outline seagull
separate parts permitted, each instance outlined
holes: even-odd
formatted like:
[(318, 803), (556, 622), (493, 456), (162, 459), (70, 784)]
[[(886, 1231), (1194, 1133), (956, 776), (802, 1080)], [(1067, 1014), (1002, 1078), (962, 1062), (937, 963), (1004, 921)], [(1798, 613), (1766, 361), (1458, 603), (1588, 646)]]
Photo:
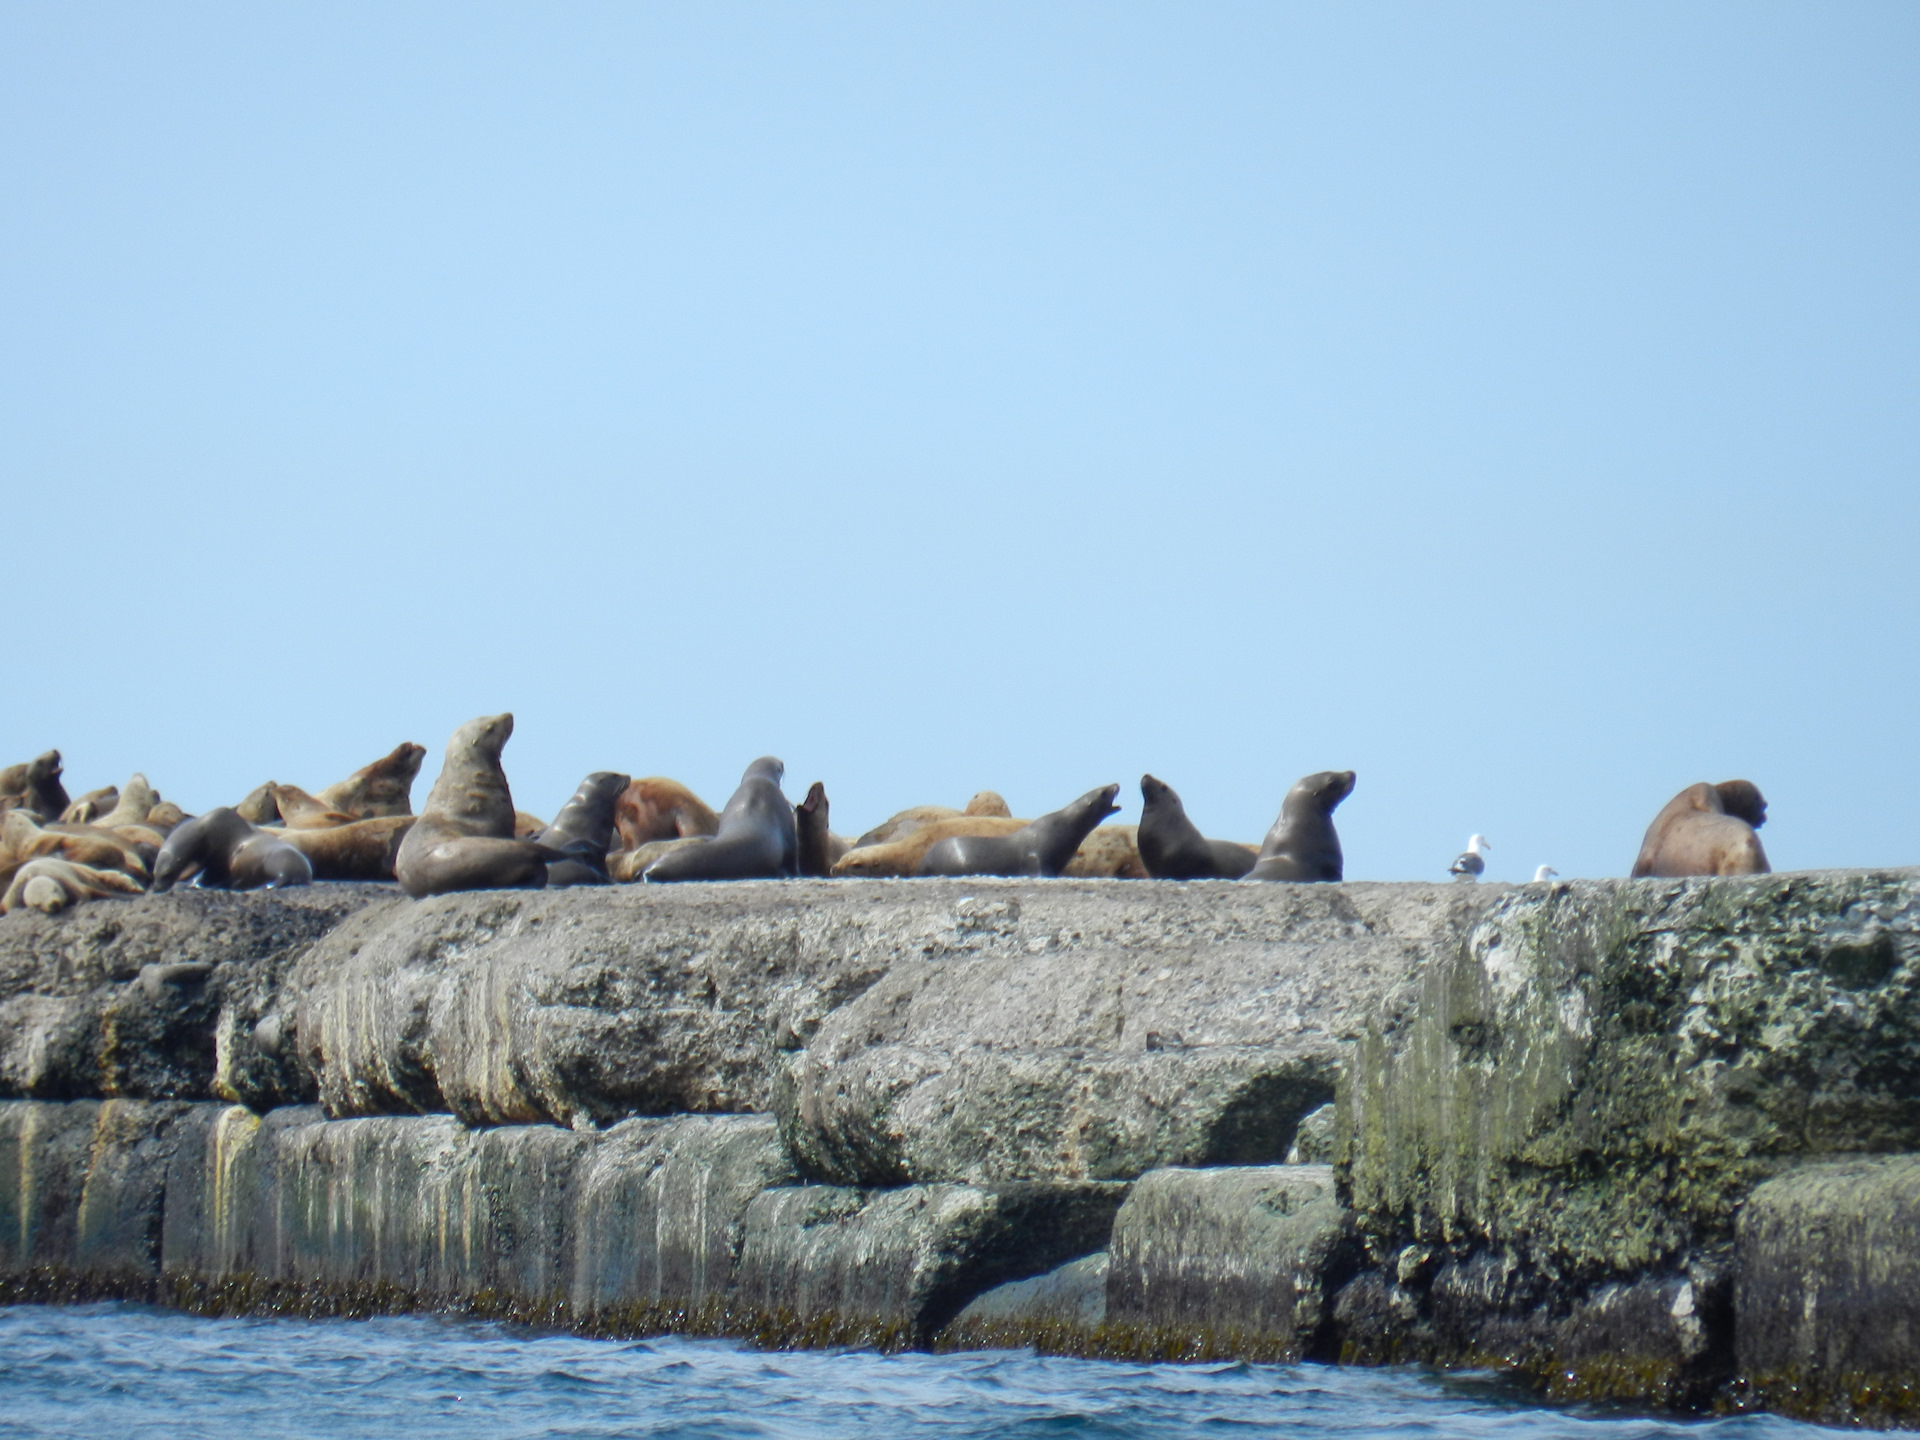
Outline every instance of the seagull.
[(1484, 870), (1484, 852), (1492, 847), (1483, 835), (1475, 834), (1470, 837), (1467, 850), (1456, 858), (1449, 867), (1449, 872), (1460, 879), (1475, 882)]
[(1540, 865), (1533, 878), (1535, 883), (1543, 882), (1558, 877), (1558, 872), (1548, 865)]

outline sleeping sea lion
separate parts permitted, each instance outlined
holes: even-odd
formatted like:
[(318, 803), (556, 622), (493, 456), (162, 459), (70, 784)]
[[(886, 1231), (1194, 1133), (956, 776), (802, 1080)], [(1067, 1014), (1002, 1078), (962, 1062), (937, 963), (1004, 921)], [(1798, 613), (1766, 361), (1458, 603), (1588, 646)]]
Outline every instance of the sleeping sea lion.
[(325, 807), (345, 814), (356, 820), (412, 815), (410, 792), (426, 753), (425, 747), (405, 741), (387, 755), (361, 768), (346, 779), (324, 789), (314, 798)]
[(701, 842), (707, 837), (691, 836), (652, 841), (630, 850), (622, 850), (609, 855), (607, 860), (609, 877), (617, 883), (628, 883), (641, 880), (647, 868), (662, 856)]
[(144, 824), (151, 828), (165, 834), (192, 817), (186, 814), (177, 804), (164, 800), (149, 811)]
[(1139, 852), (1136, 825), (1103, 825), (1094, 829), (1082, 842), (1061, 872), (1067, 878), (1150, 879)]
[(1139, 852), (1145, 871), (1153, 878), (1183, 881), (1205, 879), (1239, 879), (1252, 869), (1258, 856), (1254, 847), (1233, 842), (1206, 838), (1189, 818), (1177, 793), (1166, 783), (1147, 773), (1140, 781), (1144, 807), (1138, 829)]
[(17, 808), (0, 817), (0, 885), (6, 885), (20, 867), (32, 860), (49, 856), (98, 869), (118, 869), (144, 883), (151, 870), (130, 843), (115, 834), (88, 826), (41, 826), (29, 809)]
[(795, 807), (799, 850), (799, 874), (819, 878), (830, 876), (834, 866), (851, 848), (849, 840), (831, 833), (829, 826), (829, 803), (822, 782), (816, 781), (811, 786), (805, 800)]
[(27, 862), (18, 870), (0, 898), (0, 913), (6, 913), (22, 906), (38, 909), (49, 914), (63, 910), (82, 900), (117, 895), (139, 895), (143, 889), (137, 881), (117, 870), (103, 870), (52, 857), (41, 857)]
[(318, 829), (333, 828), (352, 823), (356, 817), (330, 807), (298, 786), (276, 784), (271, 785), (272, 796), (281, 821), (288, 829)]
[(276, 782), (268, 781), (248, 793), (234, 808), (242, 818), (255, 825), (279, 824), (282, 818), (279, 812), (275, 793), (278, 787)]
[(253, 826), (230, 807), (220, 807), (177, 827), (170, 833), (154, 867), (153, 892), (162, 894), (197, 870), (198, 886), (239, 890), (306, 885), (313, 881), (313, 869), (306, 856), (277, 836)]
[(1067, 806), (1033, 820), (1012, 833), (1000, 836), (952, 836), (941, 840), (928, 850), (914, 873), (923, 876), (948, 875), (1059, 876), (1087, 836), (1107, 817), (1119, 811), (1114, 802), (1120, 788), (1116, 783), (1089, 792)]
[(839, 877), (878, 878), (910, 877), (915, 874), (921, 861), (936, 843), (955, 837), (999, 837), (1017, 832), (1030, 822), (1019, 818), (988, 816), (955, 816), (918, 825), (896, 839), (864, 846), (854, 845), (833, 867), (832, 874)]
[(499, 756), (514, 727), (511, 712), (469, 721), (452, 734), (441, 771), (416, 823), (407, 830), (396, 859), (395, 876), (414, 899), (461, 890), (543, 887), (547, 881), (546, 852), (533, 841), (515, 838), (516, 812)]
[(616, 805), (615, 820), (621, 850), (633, 850), (655, 841), (716, 834), (719, 817), (684, 784), (664, 777), (645, 777), (633, 780)]
[(86, 793), (74, 799), (58, 818), (64, 823), (93, 823), (101, 816), (112, 810), (118, 801), (119, 794), (118, 787), (106, 786)]
[(1661, 810), (1647, 831), (1631, 872), (1633, 878), (1755, 874), (1770, 874), (1770, 865), (1755, 830), (1766, 822), (1766, 801), (1752, 782), (1737, 780), (1715, 784), (1699, 783), (1685, 789)]
[(514, 815), (513, 834), (515, 838), (530, 840), (536, 839), (547, 827), (547, 822), (528, 812), (516, 811)]
[(609, 884), (608, 855), (613, 846), (615, 806), (630, 785), (629, 776), (615, 772), (595, 772), (586, 778), (549, 826), (537, 837), (538, 843), (566, 858), (548, 860), (548, 886)]
[(950, 807), (934, 805), (912, 807), (897, 813), (856, 839), (851, 849), (891, 843), (903, 839), (930, 824), (965, 817), (1012, 818), (1007, 802), (996, 792), (983, 790), (974, 795), (963, 810), (956, 811)]
[(1261, 847), (1258, 860), (1245, 877), (1251, 881), (1336, 882), (1343, 878), (1343, 856), (1331, 813), (1353, 790), (1356, 778), (1354, 771), (1313, 773), (1297, 782), (1286, 795), (1280, 814)]
[(288, 829), (271, 832), (307, 857), (316, 880), (381, 882), (394, 880), (398, 851), (415, 819), (410, 815), (377, 817), (324, 828)]
[(749, 765), (740, 784), (720, 814), (715, 836), (692, 838), (688, 844), (659, 858), (643, 873), (647, 882), (795, 877), (798, 872), (798, 836), (795, 809), (780, 790), (785, 765), (775, 757), (763, 757)]
[(56, 821), (72, 802), (61, 782), (62, 762), (59, 750), (49, 750), (30, 761), (0, 769), (0, 810), (18, 808), (27, 809), (43, 821)]

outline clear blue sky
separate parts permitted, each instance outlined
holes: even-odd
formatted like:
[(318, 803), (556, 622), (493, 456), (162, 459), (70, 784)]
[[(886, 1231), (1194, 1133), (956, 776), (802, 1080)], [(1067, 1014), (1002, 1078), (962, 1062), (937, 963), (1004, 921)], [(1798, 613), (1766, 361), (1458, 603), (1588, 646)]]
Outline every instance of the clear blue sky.
[(422, 796), (453, 726), (479, 712), (516, 712), (506, 764), (521, 806), (549, 816), (588, 770), (675, 775), (719, 805), (757, 754), (785, 757), (791, 797), (824, 779), (838, 830), (992, 786), (1028, 815), (1115, 780), (1134, 819), (1142, 770), (1170, 781), (1208, 834), (1258, 840), (1297, 775), (1353, 767), (1359, 786), (1339, 814), (1351, 878), (1436, 877), (1475, 829), (1492, 837), (1494, 876), (1623, 874), (1654, 811), (1690, 781), (1751, 777), (1773, 804), (1764, 838), (1778, 868), (1920, 863), (1920, 385), (1920, 8), (1910, 4), (1297, 5), (43, 5), (0, 5), (0, 458), (10, 597), (0, 763), (61, 747), (74, 793), (139, 769), (190, 810), (230, 802), (267, 777), (318, 788), (407, 738), (429, 746)]

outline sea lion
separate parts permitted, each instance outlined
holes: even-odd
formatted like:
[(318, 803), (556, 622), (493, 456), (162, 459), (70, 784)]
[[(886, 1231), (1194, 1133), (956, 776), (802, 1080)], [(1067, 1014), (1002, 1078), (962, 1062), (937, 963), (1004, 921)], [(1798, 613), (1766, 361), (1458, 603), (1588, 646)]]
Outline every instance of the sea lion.
[(161, 803), (161, 795), (151, 787), (143, 773), (136, 772), (119, 792), (115, 804), (95, 822), (105, 828), (148, 824), (151, 811)]
[(1153, 878), (1183, 881), (1205, 879), (1238, 880), (1254, 867), (1258, 853), (1253, 846), (1206, 838), (1186, 814), (1181, 799), (1171, 786), (1147, 773), (1140, 780), (1144, 808), (1138, 828), (1138, 849), (1145, 872)]
[(0, 898), (0, 914), (25, 906), (51, 914), (67, 908), (81, 900), (117, 895), (139, 895), (143, 889), (137, 881), (117, 870), (102, 870), (54, 857), (41, 857), (29, 861), (20, 867)]
[(1281, 813), (1262, 844), (1257, 861), (1245, 878), (1258, 881), (1337, 882), (1343, 878), (1343, 856), (1331, 812), (1352, 792), (1356, 779), (1355, 771), (1326, 771), (1304, 777), (1291, 788), (1283, 802)]
[(921, 861), (935, 844), (953, 837), (999, 837), (1017, 832), (1030, 822), (1019, 818), (987, 816), (957, 816), (931, 821), (910, 830), (899, 838), (887, 842), (850, 848), (831, 870), (835, 877), (892, 878), (910, 877), (915, 874)]
[(622, 850), (633, 850), (655, 841), (713, 835), (718, 831), (719, 816), (685, 785), (665, 777), (645, 777), (633, 780), (616, 805), (615, 822)]
[(281, 822), (289, 829), (318, 829), (333, 828), (352, 823), (356, 817), (330, 807), (299, 787), (275, 783), (270, 787)]
[(149, 811), (145, 821), (145, 825), (164, 834), (193, 817), (189, 816), (175, 803), (164, 800)]
[(375, 817), (326, 828), (292, 829), (271, 832), (307, 857), (317, 881), (393, 881), (399, 848), (416, 817), (404, 815)]
[(1139, 852), (1136, 825), (1103, 825), (1094, 829), (1082, 842), (1060, 874), (1067, 878), (1149, 879)]
[(71, 801), (61, 781), (62, 763), (59, 750), (49, 750), (30, 761), (0, 769), (0, 809), (25, 808), (44, 821), (55, 821), (66, 811)]
[(648, 842), (631, 850), (624, 850), (608, 855), (608, 876), (617, 883), (628, 883), (642, 880), (645, 871), (654, 861), (676, 850), (703, 842), (708, 837), (690, 836)]
[(1766, 802), (1758, 789), (1749, 781), (1736, 780), (1715, 784), (1699, 783), (1684, 789), (1659, 812), (1647, 831), (1631, 872), (1633, 878), (1757, 874), (1770, 873), (1770, 865), (1755, 830), (1766, 822)]
[(1120, 788), (1116, 783), (1088, 792), (1067, 806), (1033, 820), (1012, 833), (1000, 836), (953, 836), (940, 840), (926, 852), (915, 872), (919, 876), (992, 875), (1058, 877), (1086, 838), (1105, 818), (1119, 811), (1114, 801)]
[(410, 792), (426, 753), (425, 747), (405, 741), (388, 754), (356, 771), (346, 779), (324, 789), (315, 797), (324, 807), (342, 812), (356, 820), (412, 815)]
[(514, 815), (513, 834), (515, 838), (530, 840), (535, 840), (547, 827), (547, 822), (528, 812), (516, 811)]
[(279, 824), (282, 818), (279, 812), (275, 793), (278, 787), (276, 782), (268, 781), (248, 793), (234, 808), (242, 818), (255, 825)]
[(196, 871), (198, 886), (239, 890), (307, 885), (313, 881), (313, 869), (307, 857), (280, 837), (260, 829), (241, 817), (233, 807), (220, 807), (179, 826), (170, 833), (154, 867), (153, 892), (164, 893)]
[(64, 823), (92, 823), (115, 807), (119, 797), (118, 787), (106, 786), (86, 793), (74, 799), (58, 818)]
[(467, 722), (455, 731), (448, 744), (445, 760), (417, 822), (407, 832), (396, 857), (395, 876), (414, 899), (460, 890), (543, 887), (547, 882), (546, 851), (532, 841), (515, 837), (516, 813), (499, 755), (514, 729), (511, 712)]
[(852, 846), (847, 839), (831, 833), (829, 826), (829, 803), (822, 782), (816, 781), (811, 786), (805, 800), (795, 807), (799, 850), (799, 874), (819, 878), (830, 876), (834, 866)]
[(151, 871), (137, 851), (126, 841), (115, 834), (89, 826), (40, 825), (31, 811), (23, 807), (8, 811), (0, 820), (0, 885), (6, 885), (18, 869), (31, 860), (46, 857), (56, 858), (98, 869), (117, 869), (144, 883)]
[(771, 756), (756, 760), (747, 769), (738, 788), (722, 810), (715, 835), (698, 839), (659, 858), (643, 872), (647, 882), (795, 877), (798, 872), (798, 834), (795, 810), (780, 789), (785, 764)]
[(596, 772), (586, 777), (552, 823), (537, 836), (538, 843), (567, 858), (548, 860), (548, 886), (610, 884), (607, 857), (613, 846), (615, 807), (630, 785), (630, 777), (616, 772)]
[(903, 839), (930, 824), (965, 817), (1011, 818), (1011, 811), (1006, 802), (996, 791), (982, 790), (974, 795), (963, 809), (957, 811), (947, 806), (929, 805), (913, 807), (897, 813), (856, 839), (851, 849), (891, 843)]

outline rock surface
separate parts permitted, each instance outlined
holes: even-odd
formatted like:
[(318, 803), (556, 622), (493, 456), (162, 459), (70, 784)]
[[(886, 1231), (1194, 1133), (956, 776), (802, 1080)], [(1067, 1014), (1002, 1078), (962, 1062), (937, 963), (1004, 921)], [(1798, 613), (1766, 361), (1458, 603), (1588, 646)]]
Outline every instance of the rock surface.
[(1920, 1424), (1920, 1373), (1913, 1362), (1920, 1347), (1920, 1155), (1807, 1166), (1756, 1188), (1739, 1219), (1736, 1318), (1739, 1368), (1752, 1392), (1767, 1408), (1830, 1424)]
[(1385, 996), (1406, 987), (1424, 960), (1453, 950), (1502, 889), (1448, 885), (1238, 885), (1226, 882), (974, 882), (950, 887), (947, 911), (864, 992), (829, 1016), (803, 1050), (789, 1058), (774, 1100), (789, 1145), (806, 1174), (840, 1184), (983, 1183), (1045, 1179), (1129, 1179), (1157, 1166), (1281, 1162), (1300, 1118), (1331, 1099), (1347, 1047)]

